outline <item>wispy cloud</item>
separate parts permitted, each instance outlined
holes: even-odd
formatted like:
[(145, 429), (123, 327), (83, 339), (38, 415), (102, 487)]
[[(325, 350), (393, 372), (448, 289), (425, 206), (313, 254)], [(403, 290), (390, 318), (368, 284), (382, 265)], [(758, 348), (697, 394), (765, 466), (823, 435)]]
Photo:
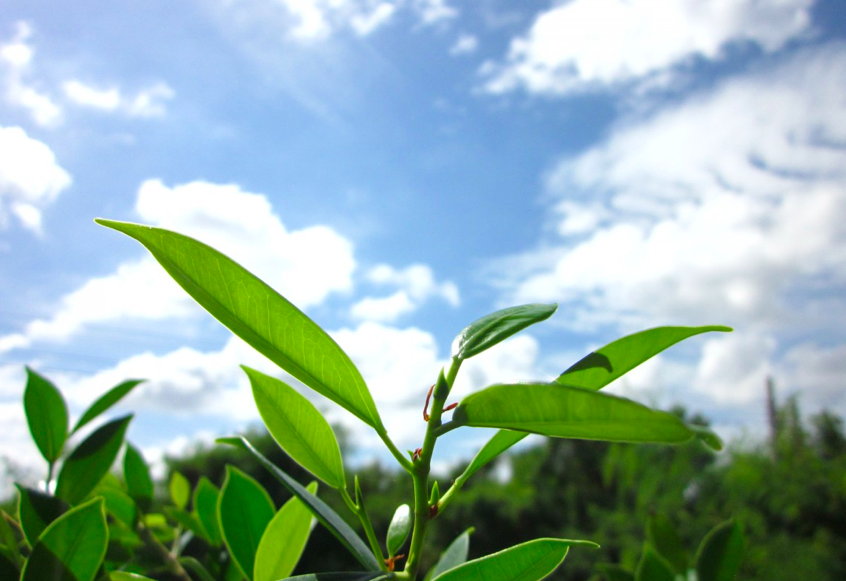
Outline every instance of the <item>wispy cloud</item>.
[(415, 311), (427, 301), (432, 298), (438, 297), (454, 307), (458, 306), (460, 301), (458, 288), (453, 282), (447, 281), (440, 283), (436, 281), (431, 267), (423, 264), (414, 264), (399, 271), (384, 263), (371, 269), (366, 277), (373, 285), (393, 287), (399, 289), (392, 294), (380, 297), (367, 297), (354, 304), (351, 309), (352, 316), (357, 319), (382, 322), (394, 322), (401, 316)]

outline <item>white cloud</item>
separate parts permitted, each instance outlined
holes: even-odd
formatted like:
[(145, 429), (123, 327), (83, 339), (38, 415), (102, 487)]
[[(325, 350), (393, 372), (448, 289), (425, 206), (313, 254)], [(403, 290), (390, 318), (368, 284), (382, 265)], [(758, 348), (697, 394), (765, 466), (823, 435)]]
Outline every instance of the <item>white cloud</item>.
[(352, 306), (351, 313), (354, 318), (365, 320), (384, 322), (393, 322), (401, 316), (412, 312), (431, 298), (438, 297), (455, 307), (460, 303), (459, 291), (456, 285), (449, 280), (438, 284), (430, 267), (423, 264), (414, 264), (399, 271), (386, 264), (380, 264), (370, 270), (367, 275), (370, 282), (377, 285), (399, 287), (398, 291), (390, 295), (378, 298), (370, 297), (361, 300)]
[(413, 7), (420, 17), (422, 24), (427, 25), (431, 25), (441, 23), (458, 17), (459, 11), (448, 4), (447, 0), (414, 0)]
[(470, 54), (476, 51), (479, 44), (478, 39), (476, 36), (468, 34), (461, 34), (457, 39), (454, 45), (450, 49), (450, 54), (455, 55), (461, 55)]
[(62, 86), (67, 99), (79, 106), (96, 109), (106, 112), (122, 111), (127, 115), (133, 117), (159, 117), (165, 115), (165, 101), (172, 99), (176, 94), (166, 83), (159, 83), (141, 91), (133, 97), (124, 97), (119, 88), (100, 89), (86, 84), (78, 80), (71, 80), (65, 82)]
[(846, 344), (842, 343), (824, 347), (814, 343), (802, 343), (790, 349), (784, 358), (784, 362), (776, 376), (776, 384), (781, 393), (792, 392), (799, 394), (803, 408), (806, 412), (816, 413), (821, 410), (828, 410), (842, 417), (846, 415), (846, 389), (844, 389), (844, 377), (846, 377)]
[(41, 231), (41, 210), (54, 201), (59, 194), (71, 184), (71, 177), (57, 162), (55, 156), (49, 147), (42, 142), (32, 138), (20, 127), (0, 127), (0, 227), (7, 222), (7, 206), (15, 215), (23, 226), (37, 233)]
[(133, 117), (141, 117), (146, 118), (163, 116), (166, 111), (165, 106), (165, 102), (171, 99), (175, 96), (175, 91), (165, 83), (161, 82), (141, 91), (128, 102), (127, 107), (128, 114)]
[(698, 57), (713, 60), (722, 58), (728, 45), (744, 42), (754, 43), (767, 52), (778, 51), (787, 41), (809, 32), (811, 20), (810, 9), (814, 0), (782, 0), (774, 3), (755, 0), (727, 0), (719, 2), (702, 2), (698, 0), (574, 0), (556, 5), (538, 15), (527, 35), (512, 40), (507, 58), (503, 63), (488, 62), (482, 68), (486, 90), (492, 93), (502, 93), (522, 88), (531, 93), (563, 94), (578, 90), (603, 88), (630, 81), (647, 80)]
[(103, 89), (98, 89), (85, 84), (77, 80), (71, 80), (63, 83), (63, 89), (66, 97), (78, 105), (83, 106), (110, 111), (116, 110), (120, 104), (121, 100), (120, 93), (117, 88)]
[(355, 32), (362, 36), (367, 36), (390, 21), (396, 10), (396, 5), (388, 2), (381, 2), (368, 14), (357, 14), (352, 17), (350, 21), (351, 26)]
[(32, 28), (28, 23), (21, 21), (17, 23), (15, 36), (11, 41), (5, 44), (0, 44), (0, 65), (3, 76), (1, 81), (5, 88), (6, 102), (13, 106), (27, 109), (35, 122), (39, 125), (49, 127), (57, 125), (61, 121), (62, 115), (61, 108), (47, 95), (39, 91), (28, 83), (28, 78), (31, 72), (34, 49), (27, 41), (32, 36)]

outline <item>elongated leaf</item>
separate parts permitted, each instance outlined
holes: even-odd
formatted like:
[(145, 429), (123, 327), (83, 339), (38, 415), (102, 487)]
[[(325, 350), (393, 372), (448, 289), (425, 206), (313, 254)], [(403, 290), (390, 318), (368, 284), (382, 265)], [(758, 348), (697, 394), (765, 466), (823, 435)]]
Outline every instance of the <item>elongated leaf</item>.
[(55, 495), (72, 505), (79, 503), (92, 491), (108, 471), (115, 459), (122, 445), (125, 433), (133, 415), (129, 415), (103, 425), (85, 439), (71, 454), (65, 461), (59, 476)]
[(55, 462), (59, 457), (68, 434), (68, 416), (67, 407), (63, 397), (56, 387), (48, 380), (27, 366), (27, 383), (24, 394), (24, 407), (30, 431), (37, 446), (42, 455), (49, 464)]
[(685, 574), (688, 567), (688, 557), (687, 552), (675, 528), (667, 517), (661, 513), (650, 516), (647, 525), (647, 539), (655, 549), (657, 553), (670, 563), (677, 574)]
[(611, 564), (599, 564), (597, 567), (604, 577), (606, 581), (635, 581), (635, 575), (620, 566)]
[(0, 509), (0, 544), (4, 545), (8, 553), (6, 556), (15, 567), (16, 572), (21, 565), (22, 558), (17, 537), (6, 518), (11, 519), (4, 510)]
[(557, 378), (556, 382), (572, 386), (598, 390), (669, 347), (687, 338), (707, 332), (731, 332), (732, 328), (721, 326), (682, 327), (673, 327), (665, 326), (642, 331), (619, 339), (589, 354), (570, 367)]
[(136, 502), (143, 511), (148, 511), (153, 497), (154, 487), (148, 466), (139, 450), (127, 442), (124, 458), (124, 476), (129, 494)]
[(93, 581), (106, 553), (108, 538), (108, 533), (103, 498), (95, 498), (69, 511), (49, 525), (43, 532), (34, 546), (22, 573), (21, 581)]
[(483, 447), (472, 460), (465, 470), (455, 481), (462, 483), (468, 479), (480, 469), (499, 455), (529, 435), (527, 432), (520, 432), (508, 430), (499, 430)]
[(85, 425), (107, 410), (118, 402), (129, 393), (144, 380), (128, 380), (116, 386), (107, 392), (91, 405), (82, 415), (71, 432), (72, 434), (76, 432)]
[(411, 530), (412, 521), (410, 505), (404, 504), (397, 508), (391, 520), (387, 534), (386, 543), (388, 553), (391, 558), (399, 552), (408, 537)]
[[(276, 581), (291, 575), (305, 548), (314, 520), (312, 513), (299, 499), (293, 497), (284, 504), (267, 527), (260, 541), (255, 561), (255, 581)], [(316, 494), (318, 482), (313, 482), (305, 489), (312, 494)]]
[(564, 559), (570, 546), (581, 545), (596, 547), (599, 545), (588, 541), (545, 538), (527, 542), (484, 557), (467, 562), (434, 577), (432, 581), (464, 581), (468, 579), (482, 579), (486, 581), (538, 581), (544, 578), (557, 568)]
[(379, 581), (390, 578), (390, 575), (380, 572), (333, 572), (329, 573), (315, 573), (286, 578), (280, 581)]
[(713, 450), (719, 451), (723, 449), (723, 445), (722, 441), (717, 434), (706, 427), (692, 424), (688, 426), (702, 442)]
[(255, 557), (262, 535), (275, 514), (275, 507), (265, 489), (251, 477), (233, 466), (227, 464), (226, 477), (218, 500), (218, 515), (224, 541), (234, 561), (247, 579), (253, 579)]
[(385, 431), (370, 393), (362, 377), (350, 359), (329, 335), (285, 298), (237, 263), (211, 247), (186, 236), (163, 229), (129, 223), (98, 219), (98, 223), (124, 233), (142, 243), (183, 289), (230, 330), (300, 381), (345, 408), (378, 431)]
[(194, 492), (193, 504), (196, 515), (212, 545), (217, 546), (222, 542), (222, 538), (217, 513), (217, 506), (219, 494), (219, 489), (204, 476), (200, 480)]
[(340, 540), (341, 542), (360, 563), (371, 571), (376, 571), (380, 570), (380, 564), (368, 547), (345, 521), (321, 499), (311, 494), (297, 482), (276, 466), (258, 451), (244, 437), (217, 438), (218, 443), (227, 444), (243, 448), (249, 452), (286, 488), (309, 508), (321, 524)]
[(186, 507), (191, 496), (191, 490), (189, 481), (179, 471), (174, 471), (169, 482), (169, 491), (173, 502), (178, 509), (183, 509)]
[(438, 561), (425, 577), (426, 581), (436, 578), (443, 573), (452, 569), (466, 562), (469, 551), (469, 539), (475, 528), (470, 527), (458, 536), (447, 548), (441, 555)]
[(528, 304), (503, 309), (485, 316), (475, 321), (468, 326), (459, 334), (454, 343), (454, 356), (460, 360), (467, 359), (482, 352), (531, 325), (542, 321), (550, 317), (557, 308), (557, 304)]
[(183, 557), (185, 556), (179, 558), (179, 562), (183, 565), (184, 568), (193, 572), (200, 581), (215, 581), (215, 579), (195, 557)]
[(340, 489), (345, 487), (344, 469), (339, 446), (334, 433), (322, 414), (308, 400), (282, 381), (242, 365), (249, 378), (255, 402), (262, 418), (270, 433), (279, 445), (298, 463), (333, 488)]
[(635, 576), (635, 581), (675, 581), (675, 577), (671, 564), (657, 554), (653, 548), (647, 544), (644, 550), (636, 571)]
[(710, 531), (703, 540), (697, 552), (696, 561), (696, 568), (698, 581), (733, 581), (742, 562), (745, 542), (743, 533), (738, 523), (733, 520), (729, 520), (719, 525)]
[(595, 391), (555, 384), (496, 384), (468, 396), (460, 403), (453, 416), (453, 420), (460, 424), (477, 427), (496, 427), (557, 437), (607, 441), (676, 443), (690, 439), (694, 434), (676, 415), (651, 409), (627, 399)]

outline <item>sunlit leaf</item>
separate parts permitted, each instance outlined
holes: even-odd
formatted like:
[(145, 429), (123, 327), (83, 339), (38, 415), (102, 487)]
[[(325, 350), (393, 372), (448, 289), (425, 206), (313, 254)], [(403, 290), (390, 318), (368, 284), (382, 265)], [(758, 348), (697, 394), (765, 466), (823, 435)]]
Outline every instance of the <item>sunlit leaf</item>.
[(203, 475), (194, 491), (193, 506), (198, 519), (211, 543), (216, 546), (221, 544), (222, 540), (217, 512), (217, 507), (219, 492), (218, 488)]
[(68, 416), (67, 407), (63, 397), (56, 387), (48, 380), (27, 366), (27, 383), (24, 393), (24, 407), (27, 420), (33, 439), (42, 455), (49, 464), (55, 462), (59, 457), (68, 434)]
[(469, 539), (475, 528), (470, 527), (458, 536), (447, 548), (441, 555), (438, 561), (425, 577), (426, 581), (436, 578), (443, 573), (452, 569), (466, 562), (469, 551)]
[(71, 432), (73, 434), (89, 422), (114, 405), (145, 380), (128, 380), (116, 386), (107, 392), (91, 405), (82, 415)]
[(644, 550), (635, 573), (635, 581), (675, 581), (675, 577), (671, 564), (655, 552), (655, 550), (647, 544)]
[(684, 574), (688, 567), (688, 557), (687, 552), (675, 528), (665, 514), (660, 514), (651, 515), (647, 523), (647, 539), (655, 549), (657, 553), (669, 562), (673, 567), (675, 573)]
[(136, 505), (132, 498), (123, 491), (113, 475), (107, 474), (100, 482), (91, 494), (104, 497), (107, 512), (121, 521), (129, 527), (134, 527), (137, 515)]
[(178, 509), (184, 509), (187, 505), (191, 495), (191, 490), (189, 481), (179, 471), (173, 471), (169, 484), (169, 491), (173, 502)]
[(124, 458), (124, 476), (129, 494), (136, 502), (143, 511), (148, 510), (153, 497), (154, 487), (149, 468), (140, 451), (131, 444), (127, 443)]
[(503, 309), (485, 316), (475, 321), (468, 326), (459, 334), (454, 343), (454, 356), (460, 360), (467, 359), (482, 352), (531, 325), (542, 321), (550, 317), (557, 308), (557, 304), (528, 304)]
[(529, 435), (527, 432), (521, 432), (506, 430), (499, 430), (482, 448), (471, 461), (465, 470), (455, 481), (462, 483), (468, 479), (476, 472), (499, 455)]
[[(285, 503), (273, 518), (265, 530), (256, 553), (254, 573), (254, 581), (275, 581), (289, 576), (293, 571), (302, 554), (309, 537), (314, 518), (310, 510), (297, 498), (293, 497)], [(316, 494), (318, 483), (313, 482), (305, 489), (312, 494)]]
[(304, 397), (291, 387), (278, 379), (268, 376), (246, 366), (242, 366), (249, 378), (256, 405), (269, 432), (280, 446), (297, 462), (309, 471), (332, 487), (338, 489), (345, 487), (345, 478), (340, 449), (334, 433), (322, 414)]
[(389, 526), (386, 539), (386, 544), (388, 553), (391, 557), (397, 554), (405, 542), (411, 530), (412, 520), (411, 510), (408, 504), (403, 504), (396, 509)]
[(742, 562), (745, 542), (744, 536), (739, 524), (733, 520), (729, 520), (720, 524), (709, 532), (703, 540), (697, 552), (696, 561), (696, 567), (698, 581), (733, 581)]
[(122, 232), (143, 244), (183, 289), (230, 330), (300, 381), (343, 407), (379, 431), (385, 431), (371, 395), (362, 377), (350, 359), (329, 335), (285, 298), (237, 263), (211, 247), (186, 236), (163, 229), (129, 223), (98, 219), (98, 223)]
[(262, 535), (275, 514), (275, 507), (266, 490), (253, 478), (231, 465), (226, 465), (226, 478), (220, 493), (218, 504), (218, 516), (224, 541), (234, 561), (247, 579), (253, 579), (255, 557)]

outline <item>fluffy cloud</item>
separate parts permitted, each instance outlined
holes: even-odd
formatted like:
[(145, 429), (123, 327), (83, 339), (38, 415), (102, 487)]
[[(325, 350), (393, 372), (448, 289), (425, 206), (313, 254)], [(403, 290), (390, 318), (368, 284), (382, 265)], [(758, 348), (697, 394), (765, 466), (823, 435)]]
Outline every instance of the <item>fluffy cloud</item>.
[(466, 34), (462, 34), (457, 39), (454, 45), (450, 49), (450, 54), (455, 55), (460, 55), (471, 54), (477, 50), (479, 43), (477, 36)]
[(57, 162), (54, 154), (46, 144), (30, 137), (19, 127), (0, 127), (0, 226), (6, 225), (9, 210), (14, 214), (23, 226), (37, 233), (41, 231), (41, 212), (43, 208), (53, 202), (59, 194), (71, 184), (71, 177)]
[(1, 81), (5, 88), (5, 94), (6, 100), (10, 105), (28, 110), (34, 121), (41, 126), (53, 126), (59, 123), (62, 117), (61, 108), (46, 94), (41, 92), (31, 85), (30, 81), (34, 48), (27, 42), (32, 34), (32, 29), (26, 22), (17, 22), (16, 33), (10, 42), (0, 45), (0, 72), (3, 76)]
[(531, 93), (562, 94), (578, 90), (607, 87), (630, 81), (651, 79), (696, 57), (712, 60), (721, 58), (730, 44), (745, 42), (754, 43), (767, 52), (778, 50), (789, 40), (808, 32), (811, 20), (810, 9), (814, 0), (785, 0), (778, 2), (762, 2), (755, 0), (729, 0), (721, 2), (641, 0), (575, 0), (556, 5), (539, 15), (526, 35), (512, 40), (507, 58), (503, 63), (488, 62), (483, 67), (486, 91), (502, 93), (522, 88)]
[(415, 264), (398, 271), (389, 265), (381, 264), (370, 270), (366, 278), (375, 285), (396, 287), (400, 289), (390, 295), (378, 298), (369, 297), (361, 300), (352, 306), (351, 313), (354, 318), (365, 320), (384, 322), (393, 322), (402, 315), (412, 312), (418, 308), (426, 301), (437, 296), (456, 308), (460, 301), (458, 287), (451, 281), (437, 283), (431, 268), (423, 264)]
[(119, 88), (113, 87), (106, 89), (100, 89), (86, 84), (78, 80), (70, 80), (63, 83), (62, 88), (67, 99), (77, 105), (106, 112), (121, 112), (131, 117), (161, 117), (166, 113), (165, 102), (173, 98), (176, 94), (171, 87), (164, 83), (158, 83), (138, 92), (135, 96), (124, 96)]

